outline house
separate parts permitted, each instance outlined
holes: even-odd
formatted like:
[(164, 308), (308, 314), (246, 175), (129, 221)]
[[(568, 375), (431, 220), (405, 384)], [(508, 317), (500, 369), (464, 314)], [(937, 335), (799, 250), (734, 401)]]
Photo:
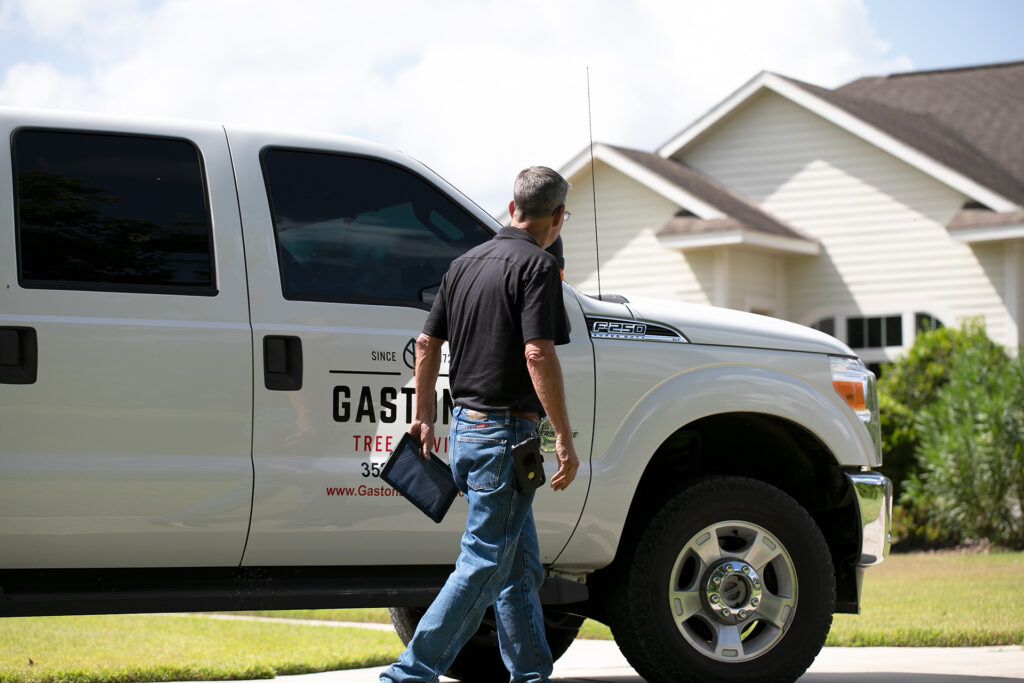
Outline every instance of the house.
[(734, 308), (779, 317), (821, 329), (846, 341), (871, 365), (889, 361), (909, 345), (920, 327), (955, 326), (968, 317), (981, 316), (992, 339), (1014, 350), (1021, 344), (1024, 306), (1024, 62), (863, 78), (832, 90), (763, 71), (653, 153), (598, 143), (582, 151), (560, 170), (573, 184), (567, 204), (573, 215), (563, 230), (567, 280), (583, 292), (654, 296)]

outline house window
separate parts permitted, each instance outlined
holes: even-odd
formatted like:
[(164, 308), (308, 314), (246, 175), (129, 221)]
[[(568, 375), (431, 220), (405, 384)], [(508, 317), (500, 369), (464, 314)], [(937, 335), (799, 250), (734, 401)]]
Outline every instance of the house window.
[(826, 317), (828, 318), (823, 318), (811, 324), (810, 327), (835, 337), (835, 317)]
[[(917, 334), (943, 327), (943, 323), (936, 317), (928, 313), (918, 311), (899, 314), (892, 314), (872, 316), (846, 316), (840, 315), (825, 317), (813, 322), (810, 327), (834, 336), (847, 343), (878, 376), (884, 365), (890, 363), (905, 347), (910, 345)], [(912, 332), (912, 336), (905, 338), (904, 329)], [(913, 327), (909, 327), (912, 319)]]
[(943, 327), (943, 324), (937, 318), (925, 313), (917, 312), (919, 313), (915, 313), (915, 333), (923, 332), (938, 329)]
[(847, 317), (847, 343), (854, 349), (882, 348), (884, 347), (903, 346), (902, 321), (902, 315), (891, 315), (887, 316), (855, 317)]

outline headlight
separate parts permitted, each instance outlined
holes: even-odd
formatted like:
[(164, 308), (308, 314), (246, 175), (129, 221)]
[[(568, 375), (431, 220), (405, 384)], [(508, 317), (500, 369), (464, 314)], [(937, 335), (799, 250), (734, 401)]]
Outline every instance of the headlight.
[(881, 461), (881, 438), (876, 379), (873, 373), (867, 369), (859, 359), (838, 357), (830, 357), (830, 363), (833, 387), (857, 415), (869, 431), (880, 463)]

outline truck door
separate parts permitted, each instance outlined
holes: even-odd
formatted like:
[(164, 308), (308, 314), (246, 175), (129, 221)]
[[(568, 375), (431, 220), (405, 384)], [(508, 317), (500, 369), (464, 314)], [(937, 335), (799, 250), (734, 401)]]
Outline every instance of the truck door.
[(251, 344), (237, 203), (223, 129), (217, 127), (117, 125), (95, 119), (1, 113), (0, 120), (0, 340), (0, 567), (150, 567), (238, 565), (244, 545), (251, 503)]
[[(379, 479), (380, 468), (412, 419), (414, 346), (435, 292), (453, 257), (490, 238), (498, 225), (425, 168), (394, 152), (350, 143), (324, 150), (322, 141), (281, 141), (231, 133), (230, 138), (239, 181), (250, 283), (257, 374), (254, 447), (255, 489), (252, 527), (244, 561), (248, 565), (313, 564), (353, 565), (438, 564), (454, 562), (466, 515), (465, 502), (457, 499), (443, 524), (433, 523)], [(563, 546), (577, 520), (585, 492), (586, 483), (559, 501), (560, 515), (540, 531), (542, 550), (550, 559)], [(450, 412), (446, 349), (437, 391), (436, 452), (447, 461)], [(578, 404), (589, 434), (590, 398)], [(586, 371), (592, 373), (588, 340), (584, 349)]]

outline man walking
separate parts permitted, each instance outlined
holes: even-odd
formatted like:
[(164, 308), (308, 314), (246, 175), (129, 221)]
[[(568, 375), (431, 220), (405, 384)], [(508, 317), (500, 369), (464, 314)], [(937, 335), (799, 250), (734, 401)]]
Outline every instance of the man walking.
[(455, 404), (452, 415), (450, 463), (457, 485), (468, 500), (468, 516), (456, 568), (419, 624), (405, 652), (379, 679), (387, 682), (436, 681), (476, 631), (488, 606), (494, 605), (501, 655), (514, 683), (549, 682), (553, 660), (547, 644), (538, 592), (544, 579), (532, 510), (533, 494), (516, 489), (511, 447), (534, 434), (540, 414), (546, 413), (555, 431), (558, 469), (549, 482), (555, 491), (564, 490), (574, 479), (579, 464), (572, 441), (560, 367), (554, 346), (570, 341), (563, 307), (558, 263), (545, 249), (555, 242), (566, 218), (565, 201), (569, 185), (557, 172), (545, 167), (530, 167), (517, 176), (509, 209), (513, 221), (492, 239), (456, 259), (445, 276), (417, 344), (415, 417), (408, 431), (421, 439), (425, 457), (433, 443), (434, 389), (440, 366), (442, 343), (449, 341), (451, 391)]

